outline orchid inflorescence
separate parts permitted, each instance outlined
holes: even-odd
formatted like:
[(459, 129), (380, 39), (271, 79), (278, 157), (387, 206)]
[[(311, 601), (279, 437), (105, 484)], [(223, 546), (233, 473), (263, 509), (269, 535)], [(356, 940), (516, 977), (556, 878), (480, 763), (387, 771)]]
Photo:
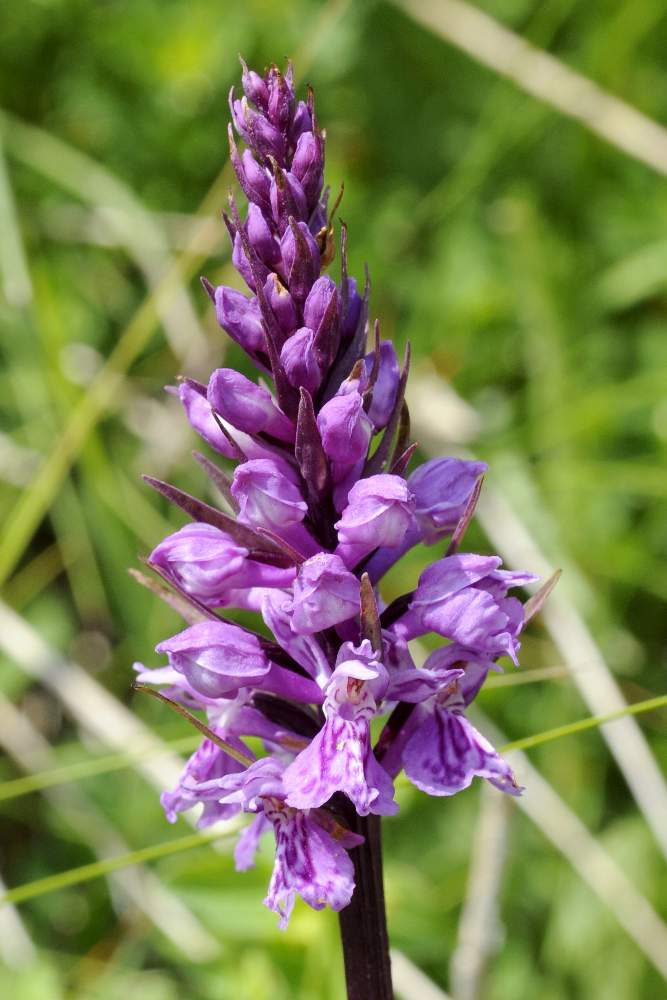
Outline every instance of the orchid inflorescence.
[[(297, 892), (311, 907), (346, 908), (354, 891), (354, 867), (348, 852), (364, 840), (345, 823), (346, 807), (361, 816), (395, 814), (394, 779), (402, 769), (413, 784), (430, 795), (449, 796), (469, 786), (476, 775), (513, 795), (520, 791), (510, 767), (464, 715), (500, 656), (516, 659), (525, 618), (523, 604), (507, 593), (536, 579), (529, 574), (502, 570), (500, 558), (456, 551), (475, 508), (485, 464), (453, 458), (432, 459), (407, 474), (413, 454), (405, 395), (410, 352), (401, 365), (391, 342), (381, 340), (376, 322), (369, 351), (368, 280), (362, 293), (346, 270), (346, 227), (341, 223), (339, 283), (323, 272), (334, 256), (334, 231), (323, 185), (325, 135), (317, 124), (312, 91), (305, 102), (295, 98), (291, 66), (284, 75), (274, 65), (262, 77), (243, 65), (243, 97), (229, 96), (233, 123), (246, 148), (240, 154), (230, 125), (231, 160), (249, 205), (243, 222), (232, 196), (225, 219), (233, 247), (233, 262), (252, 294), (205, 282), (220, 324), (272, 384), (272, 390), (227, 367), (213, 371), (207, 386), (186, 378), (176, 389), (191, 424), (214, 451), (236, 463), (232, 476), (203, 455), (196, 456), (227, 503), (228, 514), (155, 479), (147, 480), (194, 519), (159, 544), (147, 561), (169, 586), (152, 584), (184, 617), (189, 627), (156, 646), (170, 664), (153, 670), (137, 665), (139, 684), (155, 686), (193, 720), (191, 709), (206, 714), (203, 742), (186, 765), (177, 787), (161, 796), (168, 819), (201, 804), (200, 828), (245, 812), (255, 815), (238, 840), (235, 855), (237, 869), (252, 867), (260, 836), (271, 829), (276, 843), (275, 865), (265, 903), (287, 924)], [(447, 551), (423, 572), (415, 589), (385, 607), (376, 589), (384, 574), (415, 544), (431, 545), (449, 538)], [(448, 640), (417, 668), (408, 642), (429, 632)], [(265, 628), (255, 632), (220, 615), (227, 606), (259, 613)], [(375, 747), (371, 738), (371, 720), (388, 716)], [(251, 737), (264, 753), (258, 757), (244, 740)]]

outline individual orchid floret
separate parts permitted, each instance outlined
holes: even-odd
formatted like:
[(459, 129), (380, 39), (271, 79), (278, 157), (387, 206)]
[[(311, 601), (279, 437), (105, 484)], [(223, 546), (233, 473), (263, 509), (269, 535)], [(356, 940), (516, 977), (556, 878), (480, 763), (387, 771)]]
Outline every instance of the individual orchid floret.
[(292, 627), (292, 600), (283, 590), (273, 589), (265, 594), (261, 609), (263, 620), (283, 650), (319, 684), (323, 690), (331, 674), (332, 668), (329, 659), (315, 635), (305, 634), (295, 631)]
[(215, 370), (209, 380), (207, 398), (212, 408), (225, 420), (240, 431), (250, 434), (265, 433), (281, 441), (289, 442), (294, 440), (295, 432), (294, 424), (281, 412), (266, 389), (252, 382), (240, 373), (228, 368), (223, 368)]
[(318, 550), (317, 544), (302, 523), (307, 513), (308, 507), (301, 490), (296, 472), (283, 460), (276, 458), (255, 460), (241, 463), (235, 471), (231, 488), (232, 494), (239, 505), (239, 520), (243, 523), (269, 529), (282, 537), (304, 555), (309, 555)]
[(416, 503), (416, 513), (420, 528), (422, 541), (426, 544), (431, 544), (454, 529), (462, 515), (477, 481), (487, 470), (486, 463), (452, 458), (434, 458), (420, 465), (408, 478), (408, 483), (415, 497)]
[(392, 815), (399, 809), (393, 798), (393, 784), (390, 777), (374, 757), (370, 743), (370, 721), (378, 710), (378, 704), (387, 687), (388, 677), (385, 669), (375, 656), (368, 640), (364, 640), (358, 648), (344, 642), (338, 655), (335, 669), (325, 689), (324, 711), (326, 723), (320, 732), (285, 771), (284, 782), (288, 804), (303, 809), (323, 805), (335, 792), (344, 792), (353, 803), (360, 816), (370, 812), (381, 815)]
[(193, 689), (207, 697), (222, 697), (234, 694), (242, 687), (259, 685), (271, 669), (271, 664), (256, 636), (235, 625), (220, 621), (211, 620), (195, 624), (157, 646), (155, 651), (167, 654), (171, 666), (179, 673), (183, 674)]
[(304, 303), (320, 271), (320, 254), (318, 246), (306, 224), (291, 219), (281, 239), (281, 247), (283, 276), (292, 297), (299, 303)]
[(309, 905), (318, 910), (329, 904), (333, 910), (340, 910), (349, 903), (354, 887), (353, 866), (346, 849), (359, 845), (364, 839), (338, 825), (333, 818), (316, 810), (302, 812), (286, 804), (283, 782), (283, 763), (274, 756), (256, 761), (245, 772), (232, 774), (199, 786), (199, 794), (223, 805), (228, 804), (258, 815), (255, 820), (241, 836), (235, 855), (237, 868), (243, 870), (252, 867), (260, 836), (269, 829), (273, 829), (276, 842), (276, 857), (265, 905), (280, 916), (280, 929), (286, 929), (297, 894)]
[[(217, 420), (208, 401), (206, 387), (189, 378), (181, 382), (175, 391), (181, 400), (188, 420), (193, 428), (211, 447), (227, 458), (232, 459), (238, 458), (238, 448), (249, 458), (254, 459), (265, 458), (271, 450), (244, 433), (238, 433), (223, 420)], [(224, 434), (223, 427), (229, 432)]]
[(229, 602), (229, 591), (258, 587), (274, 587), (289, 586), (295, 575), (295, 569), (278, 567), (251, 559), (249, 550), (235, 542), (231, 536), (212, 525), (196, 522), (187, 525), (163, 540), (151, 553), (148, 562), (160, 571), (164, 578), (171, 581), (182, 591), (209, 607), (223, 606)]
[(359, 392), (353, 391), (336, 395), (322, 407), (317, 417), (317, 423), (325, 453), (330, 461), (332, 478), (337, 487), (334, 491), (334, 503), (337, 510), (342, 510), (346, 504), (349, 490), (358, 477), (366, 457), (373, 429), (370, 421), (363, 407), (363, 398)]
[(410, 528), (415, 524), (413, 496), (405, 480), (399, 476), (388, 474), (378, 474), (358, 481), (349, 492), (347, 505), (335, 526), (338, 532), (339, 544), (336, 551), (350, 569), (377, 547), (397, 547), (402, 544)]
[(239, 344), (252, 358), (265, 351), (265, 337), (260, 310), (256, 298), (250, 299), (241, 292), (223, 285), (214, 289), (212, 295), (215, 304), (217, 321), (233, 340)]
[(446, 557), (428, 567), (420, 577), (417, 589), (412, 596), (407, 613), (399, 618), (394, 627), (408, 639), (433, 631), (491, 659), (508, 654), (516, 664), (519, 645), (518, 639), (523, 623), (523, 606), (517, 598), (507, 597), (507, 590), (534, 582), (535, 578), (532, 574), (515, 573), (499, 570), (501, 561), (498, 557), (462, 554)]
[[(466, 670), (445, 669), (441, 672), (439, 689), (427, 700), (420, 704), (409, 722), (411, 733), (402, 751), (402, 763), (407, 776), (417, 787), (431, 795), (440, 796), (452, 795), (469, 786), (475, 776), (485, 778), (502, 791), (516, 796), (521, 790), (511, 769), (484, 736), (463, 715), (466, 702), (464, 691)], [(450, 660), (465, 655), (465, 651), (457, 650), (448, 655)]]
[(293, 587), (293, 596), (291, 625), (296, 634), (311, 635), (348, 620), (360, 612), (360, 584), (358, 578), (351, 573), (337, 554), (320, 553), (305, 561), (299, 568)]
[(236, 696), (242, 688), (252, 688), (277, 694), (288, 699), (316, 704), (322, 701), (321, 691), (316, 683), (270, 661), (257, 635), (231, 623), (218, 620), (210, 620), (195, 624), (157, 646), (155, 651), (167, 654), (171, 666), (185, 677), (191, 687), (206, 698), (228, 698)]

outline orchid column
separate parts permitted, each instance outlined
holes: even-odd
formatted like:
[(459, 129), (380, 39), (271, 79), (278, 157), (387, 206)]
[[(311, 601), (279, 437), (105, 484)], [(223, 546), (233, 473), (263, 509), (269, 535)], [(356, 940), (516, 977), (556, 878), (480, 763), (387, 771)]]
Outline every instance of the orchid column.
[[(245, 352), (261, 375), (258, 383), (231, 369), (217, 369), (205, 385), (184, 377), (176, 389), (190, 423), (224, 463), (195, 455), (223, 501), (215, 507), (147, 476), (148, 482), (187, 513), (191, 521), (157, 545), (148, 562), (164, 582), (145, 581), (182, 615), (188, 627), (158, 645), (169, 665), (139, 670), (138, 687), (154, 686), (204, 733), (203, 743), (188, 762), (178, 786), (161, 797), (168, 820), (200, 805), (200, 828), (244, 811), (253, 817), (235, 848), (236, 868), (251, 868), (260, 838), (266, 831), (275, 837), (275, 863), (265, 902), (286, 928), (298, 893), (309, 906), (340, 911), (349, 998), (392, 997), (382, 882), (379, 817), (395, 814), (394, 779), (400, 771), (428, 795), (449, 796), (469, 786), (476, 775), (512, 795), (521, 791), (509, 767), (464, 714), (501, 656), (516, 662), (524, 607), (509, 591), (533, 581), (532, 575), (503, 571), (495, 556), (457, 553), (473, 511), (485, 465), (448, 458), (432, 460), (408, 473), (414, 453), (405, 395), (409, 352), (401, 365), (392, 344), (380, 339), (377, 323), (369, 342), (368, 296), (347, 273), (345, 226), (340, 233), (340, 279), (322, 273), (334, 259), (336, 241), (323, 187), (324, 137), (317, 122), (312, 92), (305, 102), (295, 97), (290, 66), (285, 76), (273, 65), (263, 77), (243, 66), (243, 97), (229, 96), (233, 125), (246, 146), (240, 153), (230, 125), (231, 159), (249, 206), (243, 219), (232, 196), (226, 216), (234, 263), (249, 292), (204, 283), (222, 327)], [(385, 608), (378, 588), (384, 573), (414, 545), (435, 545), (447, 543), (410, 591)], [(412, 659), (409, 641), (430, 632), (445, 640), (419, 669)], [(256, 612), (258, 630), (240, 626), (224, 614), (226, 607)], [(376, 747), (371, 746), (371, 720), (388, 716)], [(258, 757), (244, 740), (259, 736), (264, 750)]]

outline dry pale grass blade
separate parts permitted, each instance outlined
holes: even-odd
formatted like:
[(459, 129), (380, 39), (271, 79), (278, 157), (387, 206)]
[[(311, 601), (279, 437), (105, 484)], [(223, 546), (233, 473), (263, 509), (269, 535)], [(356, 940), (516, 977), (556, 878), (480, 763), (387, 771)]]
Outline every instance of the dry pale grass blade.
[(511, 802), (486, 783), (480, 791), (480, 813), (474, 833), (466, 893), (458, 925), (457, 942), (450, 964), (451, 989), (454, 1000), (475, 1000), (482, 995), (484, 979), (490, 961), (501, 945), (502, 937), (499, 910), (502, 877), (507, 856), (507, 837)]
[[(652, 905), (637, 889), (623, 870), (530, 762), (521, 751), (511, 751), (506, 755), (515, 770), (519, 781), (527, 788), (524, 794), (514, 800), (556, 849), (561, 853), (583, 880), (614, 915), (618, 922), (660, 974), (667, 980), (667, 927)], [(505, 735), (479, 711), (471, 713), (474, 724), (497, 746), (507, 742)]]
[(461, 0), (395, 0), (396, 4), (411, 17), (482, 64), (511, 80), (527, 93), (564, 114), (582, 123), (587, 129), (663, 175), (667, 175), (667, 129), (624, 101), (610, 94), (598, 85), (550, 54), (533, 45), (474, 6)]
[[(37, 959), (37, 952), (28, 932), (16, 908), (12, 905), (6, 905), (0, 908), (0, 961), (10, 969), (19, 969), (28, 967)], [(0, 898), (5, 892), (7, 887), (0, 877)]]
[[(147, 210), (137, 195), (106, 167), (49, 132), (4, 114), (4, 142), (12, 156), (69, 192), (73, 196), (91, 205), (103, 224), (126, 250), (139, 268), (150, 292), (156, 290), (173, 262), (168, 241), (157, 216)], [(207, 365), (209, 354), (207, 340), (186, 287), (184, 283), (175, 288), (171, 301), (159, 304), (159, 319), (164, 327), (168, 342), (181, 362), (196, 373)], [(199, 244), (199, 235), (195, 226), (193, 233)]]
[[(605, 715), (625, 708), (627, 704), (593, 636), (568, 593), (568, 578), (574, 571), (570, 569), (550, 595), (539, 616), (570, 672), (572, 679), (592, 715)], [(600, 728), (601, 732), (663, 854), (667, 857), (667, 785), (638, 723), (630, 715)], [(477, 507), (477, 519), (495, 549), (511, 568), (528, 568), (547, 580), (555, 570), (521, 519), (515, 512), (490, 475), (487, 479)], [(439, 454), (451, 444), (429, 418), (429, 398), (436, 407), (437, 393), (433, 382), (414, 379), (412, 387), (413, 397), (421, 399), (420, 422), (413, 417), (414, 432), (429, 454)]]
[(17, 210), (6, 162), (3, 144), (0, 138), (0, 235), (0, 283), (5, 300), (12, 308), (24, 308), (32, 301), (32, 285), (26, 256), (21, 236)]
[[(163, 311), (168, 309), (181, 288), (191, 279), (202, 259), (196, 250), (210, 226), (210, 217), (216, 215), (224, 201), (231, 174), (227, 163), (215, 179), (194, 215), (195, 222), (191, 231), (191, 241), (185, 251), (175, 259), (121, 333), (114, 349), (73, 411), (61, 434), (30, 485), (6, 518), (3, 537), (0, 541), (0, 586), (8, 579), (89, 435), (102, 417), (117, 405), (125, 374), (153, 335)], [(350, 0), (337, 0), (324, 4), (297, 56), (300, 72), (306, 73), (337, 21), (344, 15), (350, 4)]]
[[(124, 910), (128, 904), (145, 915), (183, 955), (192, 961), (208, 961), (219, 955), (219, 945), (188, 907), (146, 867), (138, 865), (111, 873), (108, 880), (119, 911)], [(91, 848), (100, 860), (130, 852), (129, 846), (97, 807), (76, 786), (64, 785), (43, 790), (43, 793), (51, 805)], [(56, 760), (49, 743), (20, 710), (0, 696), (0, 745), (24, 772), (33, 774), (55, 766)]]
[(394, 984), (397, 1000), (450, 1000), (449, 995), (433, 982), (402, 952), (392, 948), (390, 952), (393, 984)]
[[(572, 679), (592, 715), (602, 715), (624, 709), (627, 703), (591, 632), (568, 594), (568, 582), (565, 577), (550, 596), (541, 612), (541, 619), (564, 662), (570, 667)], [(635, 800), (663, 853), (667, 857), (667, 787), (665, 780), (637, 721), (630, 716), (626, 716), (601, 728), (601, 732)], [(479, 522), (495, 548), (510, 566), (528, 566), (543, 577), (547, 577), (552, 568), (527, 528), (498, 489), (491, 484), (477, 509)]]
[[(8, 658), (55, 695), (82, 729), (106, 747), (118, 751), (143, 748), (155, 751), (163, 747), (162, 741), (145, 725), (99, 684), (78, 664), (66, 658), (48, 645), (28, 622), (5, 604), (0, 601), (0, 648)], [(161, 791), (177, 782), (182, 766), (180, 757), (166, 751), (158, 757), (150, 757), (133, 765), (154, 787)]]

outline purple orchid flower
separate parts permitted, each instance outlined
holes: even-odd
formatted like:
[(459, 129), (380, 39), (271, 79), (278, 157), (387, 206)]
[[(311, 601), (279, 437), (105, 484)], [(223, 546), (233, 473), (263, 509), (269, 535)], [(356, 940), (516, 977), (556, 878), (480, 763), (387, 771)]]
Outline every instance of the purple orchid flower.
[(408, 639), (430, 632), (435, 632), (467, 648), (479, 651), (491, 659), (508, 654), (516, 664), (519, 645), (518, 637), (523, 625), (523, 607), (519, 599), (506, 597), (508, 589), (534, 582), (537, 578), (531, 574), (504, 571), (499, 569), (501, 562), (500, 558), (463, 554), (449, 556), (431, 565), (420, 577), (417, 589), (412, 597), (407, 613), (398, 620), (396, 627)]
[(164, 577), (205, 605), (213, 607), (229, 604), (231, 592), (253, 588), (268, 588), (289, 586), (296, 573), (295, 568), (277, 567), (251, 559), (249, 548), (241, 546), (229, 535), (212, 525), (192, 522), (162, 541), (149, 556), (149, 564), (161, 570)]
[[(326, 138), (317, 121), (312, 93), (305, 102), (295, 95), (291, 66), (284, 74), (273, 65), (262, 76), (242, 63), (242, 96), (230, 93), (232, 165), (249, 205), (244, 217), (231, 197), (226, 219), (234, 263), (250, 294), (202, 280), (221, 325), (267, 381), (256, 382), (231, 368), (216, 368), (207, 385), (185, 378), (175, 391), (193, 428), (220, 457), (224, 467), (197, 456), (235, 516), (148, 476), (148, 481), (192, 519), (155, 546), (148, 562), (175, 592), (159, 591), (183, 616), (188, 627), (155, 647), (169, 662), (153, 670), (137, 665), (139, 680), (205, 720), (207, 736), (187, 763), (177, 786), (161, 797), (169, 820), (199, 805), (201, 827), (243, 812), (253, 816), (235, 851), (237, 869), (251, 868), (261, 835), (274, 832), (276, 859), (265, 903), (286, 927), (297, 895), (312, 907), (340, 910), (345, 950), (368, 964), (369, 995), (386, 997), (373, 969), (383, 914), (368, 921), (345, 917), (359, 872), (366, 892), (382, 898), (374, 823), (397, 811), (393, 780), (402, 769), (415, 786), (434, 796), (455, 795), (479, 777), (514, 795), (520, 791), (511, 769), (464, 715), (500, 657), (508, 655), (516, 664), (524, 607), (510, 592), (533, 582), (533, 575), (501, 569), (499, 558), (458, 552), (486, 466), (480, 462), (438, 457), (409, 470), (416, 446), (411, 445), (405, 391), (409, 355), (402, 371), (392, 343), (369, 337), (369, 296), (347, 272), (346, 229), (340, 230), (340, 280), (324, 271), (334, 256), (334, 230), (323, 175)], [(419, 543), (429, 546), (451, 535), (448, 552), (422, 572), (416, 588), (385, 606), (377, 584), (404, 553)], [(417, 668), (409, 641), (430, 632), (448, 640)], [(244, 610), (243, 625), (221, 617), (220, 608)], [(371, 722), (387, 717), (376, 746), (371, 741)], [(248, 148), (237, 149), (234, 130)], [(244, 741), (260, 748), (256, 759)]]
[(323, 805), (337, 791), (343, 791), (353, 803), (359, 815), (366, 815), (370, 812), (381, 815), (393, 815), (398, 809), (393, 794), (393, 784), (390, 777), (374, 757), (370, 742), (370, 721), (377, 712), (379, 703), (388, 684), (388, 676), (384, 667), (375, 657), (367, 639), (357, 649), (350, 643), (344, 643), (338, 655), (336, 667), (325, 689), (324, 711), (326, 722), (320, 732), (285, 771), (284, 780), (288, 804), (303, 809)]

